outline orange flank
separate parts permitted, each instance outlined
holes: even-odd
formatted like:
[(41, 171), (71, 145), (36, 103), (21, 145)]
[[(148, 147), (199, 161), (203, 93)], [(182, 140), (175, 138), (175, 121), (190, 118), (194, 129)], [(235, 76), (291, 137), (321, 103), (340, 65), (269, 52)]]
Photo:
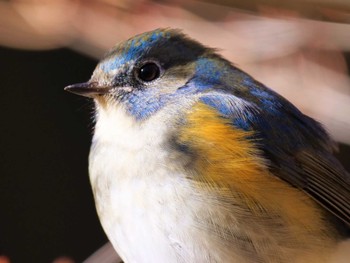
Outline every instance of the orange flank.
[(329, 247), (329, 238), (326, 233), (330, 232), (319, 205), (299, 189), (292, 187), (271, 173), (268, 169), (268, 162), (263, 157), (256, 145), (260, 142), (252, 140), (253, 131), (246, 131), (234, 127), (229, 120), (220, 116), (216, 110), (202, 103), (198, 103), (188, 115), (186, 124), (181, 128), (180, 141), (190, 147), (198, 155), (194, 165), (197, 174), (193, 178), (198, 186), (199, 192), (208, 193), (215, 196), (221, 200), (226, 200), (226, 204), (234, 203), (241, 205), (240, 210), (231, 212), (239, 217), (240, 211), (249, 211), (250, 216), (260, 221), (264, 220), (263, 215), (279, 218), (290, 236), (299, 243), (307, 243), (312, 236), (323, 237), (317, 243), (323, 247)]

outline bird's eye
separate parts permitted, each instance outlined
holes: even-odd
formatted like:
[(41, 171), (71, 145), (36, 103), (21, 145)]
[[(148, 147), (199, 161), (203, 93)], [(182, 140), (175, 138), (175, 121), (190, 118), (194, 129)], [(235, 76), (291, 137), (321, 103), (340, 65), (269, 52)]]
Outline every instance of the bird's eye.
[(160, 76), (160, 70), (159, 66), (155, 63), (154, 62), (150, 62), (145, 64), (138, 70), (137, 74), (139, 79), (143, 81), (148, 82), (152, 81), (156, 79)]

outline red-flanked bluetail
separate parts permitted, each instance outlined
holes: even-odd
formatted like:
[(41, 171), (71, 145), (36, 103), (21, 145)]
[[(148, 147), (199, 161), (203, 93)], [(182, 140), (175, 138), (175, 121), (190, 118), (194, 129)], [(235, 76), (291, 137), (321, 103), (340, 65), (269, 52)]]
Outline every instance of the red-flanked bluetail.
[(114, 47), (98, 65), (89, 82), (68, 86), (65, 90), (94, 99), (96, 108), (96, 123), (89, 160), (89, 172), (98, 214), (106, 234), (124, 261), (133, 263), (214, 262), (263, 263), (267, 262), (312, 263), (330, 262), (337, 247), (349, 236), (350, 214), (350, 177), (333, 155), (335, 145), (320, 124), (302, 113), (288, 101), (227, 61), (211, 49), (189, 38), (179, 31), (170, 29), (157, 29), (134, 37)]

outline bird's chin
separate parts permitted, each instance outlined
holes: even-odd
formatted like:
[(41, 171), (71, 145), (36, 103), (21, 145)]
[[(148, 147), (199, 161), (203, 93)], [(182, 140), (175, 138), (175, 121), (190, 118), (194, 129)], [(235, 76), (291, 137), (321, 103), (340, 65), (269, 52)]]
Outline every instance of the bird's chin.
[(100, 107), (105, 108), (112, 106), (116, 106), (122, 104), (122, 101), (125, 100), (126, 97), (132, 93), (132, 88), (130, 87), (116, 87), (109, 93), (102, 95), (94, 97), (95, 102), (100, 106)]

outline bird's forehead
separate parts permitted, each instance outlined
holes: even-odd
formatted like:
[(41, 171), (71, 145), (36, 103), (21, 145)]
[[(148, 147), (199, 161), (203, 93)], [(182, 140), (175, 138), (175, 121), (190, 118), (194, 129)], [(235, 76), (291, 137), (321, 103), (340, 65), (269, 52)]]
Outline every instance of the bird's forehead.
[(153, 31), (144, 33), (136, 36), (117, 45), (110, 51), (109, 51), (105, 57), (101, 62), (99, 66), (100, 69), (105, 72), (110, 72), (124, 67), (133, 63), (139, 58), (153, 47), (168, 40), (173, 35), (177, 32), (173, 30), (162, 29), (158, 29)]

